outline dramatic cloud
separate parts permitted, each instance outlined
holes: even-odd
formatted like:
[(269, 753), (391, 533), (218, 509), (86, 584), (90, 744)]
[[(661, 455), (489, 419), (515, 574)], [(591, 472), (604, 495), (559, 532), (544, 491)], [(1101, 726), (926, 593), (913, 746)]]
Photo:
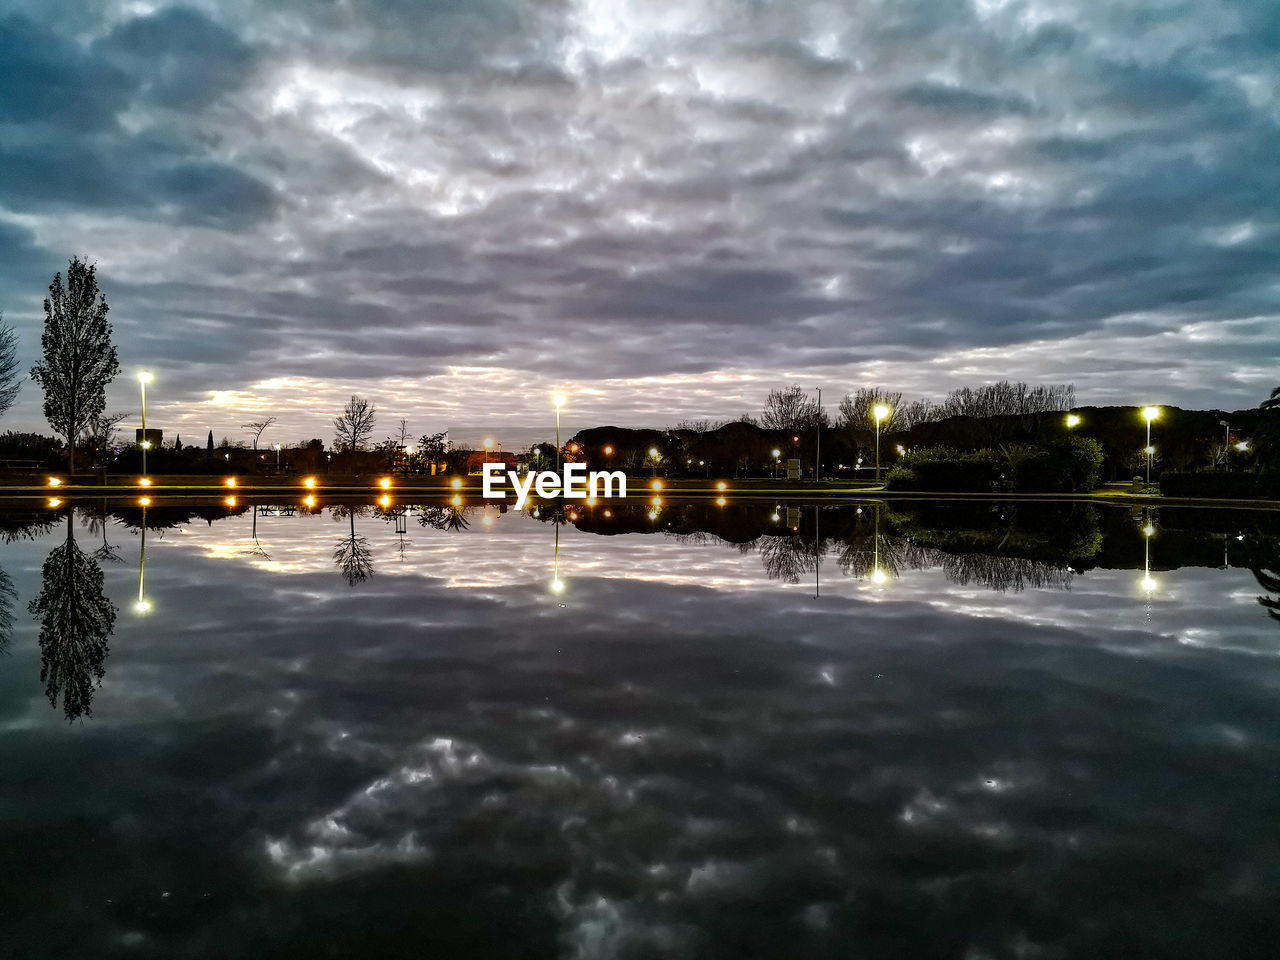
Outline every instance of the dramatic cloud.
[[(19, 329), (28, 358), (38, 349), (39, 300), (53, 270), (75, 253), (97, 260), (128, 370), (154, 369), (154, 419), (171, 431), (233, 435), (251, 412), (271, 411), (293, 436), (329, 436), (328, 420), (352, 390), (369, 394), (388, 418), (406, 416), (417, 433), (449, 427), (462, 439), (493, 429), (513, 442), (539, 435), (552, 388), (570, 393), (569, 423), (657, 423), (754, 409), (769, 386), (793, 380), (838, 394), (870, 380), (933, 396), (962, 383), (1008, 377), (1075, 382), (1084, 403), (1164, 401), (1189, 406), (1252, 406), (1274, 386), (1280, 307), (1280, 13), (1262, 1), (1210, 4), (1014, 0), (767, 3), (718, 0), (475, 0), (165, 4), (111, 0), (26, 0), (0, 22), (0, 306)], [(12, 415), (14, 425), (41, 427), (37, 392), (28, 386)], [(131, 382), (121, 379), (111, 406), (134, 408)]]

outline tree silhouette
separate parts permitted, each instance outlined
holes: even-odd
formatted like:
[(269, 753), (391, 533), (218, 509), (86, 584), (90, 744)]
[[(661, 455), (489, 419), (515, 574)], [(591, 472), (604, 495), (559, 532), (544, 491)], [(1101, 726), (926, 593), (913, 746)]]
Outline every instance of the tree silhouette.
[(39, 642), (42, 654), (41, 680), (46, 684), (46, 695), (55, 709), (61, 693), (63, 712), (69, 722), (92, 714), (90, 707), (96, 690), (104, 676), (108, 645), (118, 610), (104, 594), (104, 578), (100, 566), (76, 545), (72, 516), (68, 512), (66, 541), (52, 549), (43, 564), (41, 593), (29, 603), (28, 611), (40, 622)]
[(335, 447), (340, 450), (345, 449), (353, 451), (359, 450), (372, 434), (375, 418), (375, 409), (368, 400), (357, 395), (353, 395), (345, 406), (341, 416), (334, 419), (335, 437)]
[(349, 586), (353, 587), (357, 584), (365, 582), (373, 573), (373, 562), (371, 549), (366, 538), (356, 536), (354, 528), (354, 518), (359, 508), (339, 506), (334, 508), (335, 519), (344, 513), (350, 518), (350, 535), (338, 541), (333, 554), (334, 561), (341, 571)]
[(96, 267), (75, 257), (69, 262), (65, 287), (60, 273), (56, 274), (43, 303), (46, 318), (42, 337), (43, 361), (32, 368), (31, 376), (44, 390), (44, 415), (53, 429), (65, 438), (69, 451), (69, 471), (75, 470), (75, 443), (87, 426), (104, 411), (106, 402), (105, 388), (116, 376), (119, 365), (110, 325), (107, 321), (108, 305), (97, 286)]
[[(269, 417), (262, 420), (256, 421), (252, 421), (242, 425), (242, 429), (253, 434), (252, 447), (255, 451), (258, 449), (258, 443), (262, 434), (277, 421), (277, 417)], [(212, 432), (210, 431), (209, 449), (212, 450)]]
[(112, 445), (118, 424), (129, 417), (128, 413), (117, 412), (110, 414), (100, 414), (91, 418), (81, 436), (81, 440), (98, 458), (100, 463), (104, 461), (107, 449)]
[(207, 455), (211, 456), (214, 451), (214, 440), (211, 428), (208, 432), (206, 449)]
[(788, 387), (771, 390), (766, 398), (759, 422), (762, 428), (803, 432), (820, 425), (826, 426), (827, 417), (815, 398), (797, 384)]
[(12, 326), (4, 323), (0, 314), (0, 415), (4, 414), (14, 403), (18, 394), (20, 385), (19, 364), (17, 357), (17, 336)]

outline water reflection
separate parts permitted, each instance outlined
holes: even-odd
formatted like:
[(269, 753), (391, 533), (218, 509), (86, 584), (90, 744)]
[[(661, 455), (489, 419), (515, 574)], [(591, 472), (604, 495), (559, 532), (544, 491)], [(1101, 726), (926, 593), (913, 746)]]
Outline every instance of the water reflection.
[(364, 515), (364, 508), (352, 506), (335, 506), (332, 510), (333, 519), (338, 520), (345, 517), (349, 520), (350, 531), (348, 536), (338, 541), (333, 553), (333, 559), (349, 586), (353, 587), (368, 580), (373, 573), (373, 555), (367, 538), (356, 535), (354, 521), (357, 514)]
[[(706, 504), (644, 501), (524, 515), (447, 500), (417, 508), (360, 504), (250, 509), (237, 507), (107, 505), (110, 519), (139, 534), (138, 570), (76, 555), (42, 510), (30, 515), (55, 542), (19, 543), (2, 558), (21, 600), (40, 592), (41, 632), (21, 617), (0, 681), (0, 769), (15, 771), (0, 834), (0, 940), (14, 956), (49, 956), (51, 929), (66, 956), (234, 956), (737, 957), (1202, 956), (1204, 929), (1233, 957), (1256, 955), (1249, 937), (1271, 921), (1280, 886), (1274, 837), (1280, 676), (1273, 616), (1280, 600), (1280, 523), (1263, 514), (984, 503)], [(65, 584), (97, 581), (98, 634), (62, 628)], [(100, 689), (114, 600), (129, 603), (157, 600), (150, 616), (125, 618)], [(364, 588), (352, 592), (332, 574), (367, 533)], [(1143, 620), (1135, 584), (1147, 575), (1160, 581), (1151, 623)], [(59, 688), (51, 711), (36, 681), (38, 651)], [(62, 719), (92, 697), (97, 722), (67, 728)], [(270, 541), (270, 566), (244, 551), (250, 531)]]
[(14, 615), (13, 608), (17, 598), (17, 594), (10, 576), (4, 569), (0, 567), (0, 656), (6, 653), (12, 640), (14, 624)]
[[(1264, 607), (1271, 618), (1280, 621), (1280, 534), (1258, 532), (1249, 541), (1249, 554), (1248, 565), (1259, 585), (1267, 593), (1257, 597), (1258, 603)], [(1244, 535), (1240, 534), (1237, 539), (1244, 540)]]
[(66, 511), (66, 539), (48, 554), (42, 569), (42, 590), (29, 604), (29, 612), (40, 622), (39, 643), (42, 655), (41, 681), (46, 684), (46, 696), (55, 708), (60, 695), (64, 714), (68, 722), (89, 715), (96, 688), (105, 676), (105, 662), (117, 612), (105, 593), (103, 572), (98, 563), (80, 549), (75, 538), (72, 511)]

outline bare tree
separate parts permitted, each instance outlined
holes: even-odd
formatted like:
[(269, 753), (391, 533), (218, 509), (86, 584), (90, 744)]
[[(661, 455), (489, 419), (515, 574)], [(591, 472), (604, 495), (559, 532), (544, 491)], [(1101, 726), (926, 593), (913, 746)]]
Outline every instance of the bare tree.
[(340, 450), (345, 449), (354, 451), (361, 449), (372, 433), (375, 420), (375, 408), (368, 400), (357, 395), (353, 395), (345, 406), (342, 415), (334, 419), (335, 437), (335, 447)]
[(17, 355), (17, 337), (13, 327), (3, 322), (0, 314), (0, 415), (4, 414), (14, 403), (18, 394), (21, 380)]
[(860, 387), (851, 394), (846, 394), (839, 404), (840, 423), (842, 427), (857, 431), (874, 429), (874, 410), (877, 405), (885, 405), (889, 411), (888, 415), (881, 420), (881, 429), (886, 432), (893, 430), (903, 403), (901, 391), (891, 391), (876, 387)]
[(798, 385), (794, 385), (784, 388), (777, 388), (770, 391), (766, 398), (759, 422), (761, 426), (767, 429), (788, 430), (807, 430), (826, 423), (826, 415), (819, 405), (815, 397)]
[(107, 449), (111, 446), (118, 424), (128, 418), (131, 414), (118, 412), (117, 413), (97, 415), (87, 424), (81, 436), (82, 441), (101, 462)]
[(119, 365), (110, 325), (106, 319), (109, 308), (96, 283), (96, 267), (76, 257), (69, 261), (65, 288), (61, 273), (56, 274), (43, 305), (46, 318), (42, 337), (43, 361), (32, 368), (30, 377), (44, 389), (44, 415), (54, 430), (64, 437), (68, 445), (71, 471), (75, 469), (75, 443), (90, 421), (105, 410), (105, 388), (116, 376)]
[(406, 419), (402, 418), (398, 421), (397, 431), (398, 439), (398, 447), (403, 448), (407, 445), (407, 441), (409, 437), (409, 433)]
[(250, 422), (242, 425), (242, 429), (252, 433), (253, 434), (252, 447), (255, 451), (258, 449), (258, 443), (262, 434), (279, 419), (273, 416), (262, 420)]

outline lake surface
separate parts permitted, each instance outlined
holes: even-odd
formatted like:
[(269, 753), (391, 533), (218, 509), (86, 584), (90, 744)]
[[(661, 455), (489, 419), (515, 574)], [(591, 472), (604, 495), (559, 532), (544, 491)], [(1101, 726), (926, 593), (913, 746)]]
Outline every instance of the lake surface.
[(1280, 601), (1280, 523), (1273, 513), (987, 502), (814, 505), (731, 501), (500, 512), (492, 508), (185, 504), (148, 509), (86, 501), (45, 511), (13, 505), (0, 511), (0, 624), (8, 654), (0, 658), (0, 955), (19, 957), (939, 957), (1276, 957), (1280, 927), (1280, 623), (1263, 601)]

